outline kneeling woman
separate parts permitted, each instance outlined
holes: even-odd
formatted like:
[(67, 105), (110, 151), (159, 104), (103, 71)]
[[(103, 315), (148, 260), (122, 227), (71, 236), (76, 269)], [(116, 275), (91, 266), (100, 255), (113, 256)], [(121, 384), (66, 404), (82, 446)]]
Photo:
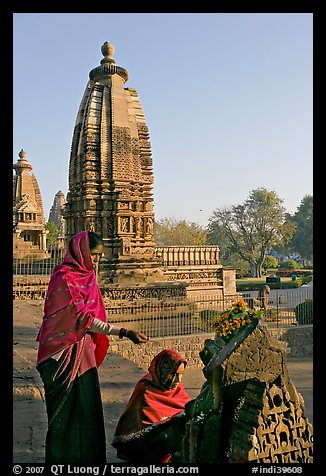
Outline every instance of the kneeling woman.
[(191, 400), (181, 381), (186, 365), (186, 361), (179, 353), (172, 349), (165, 349), (154, 357), (149, 367), (149, 372), (140, 379), (136, 385), (125, 410), (119, 420), (111, 446), (116, 447), (118, 458), (134, 463), (167, 463), (172, 461), (174, 453), (179, 449), (184, 431), (185, 423), (185, 404)]

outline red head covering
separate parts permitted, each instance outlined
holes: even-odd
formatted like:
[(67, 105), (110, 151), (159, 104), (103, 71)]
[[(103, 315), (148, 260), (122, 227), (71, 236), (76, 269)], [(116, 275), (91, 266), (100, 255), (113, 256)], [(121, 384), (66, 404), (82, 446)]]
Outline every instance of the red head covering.
[[(88, 231), (82, 231), (71, 238), (62, 263), (56, 266), (53, 270), (47, 292), (44, 308), (43, 322), (38, 335), (39, 347), (37, 361), (37, 365), (62, 350), (81, 340), (90, 328), (95, 317), (106, 322), (106, 312), (104, 302), (97, 283), (90, 253)], [(96, 364), (98, 367), (105, 357), (109, 343), (108, 336), (100, 334), (92, 333), (92, 339), (94, 344)]]
[(153, 359), (149, 367), (149, 373), (142, 377), (136, 385), (125, 411), (121, 416), (116, 429), (114, 439), (120, 440), (119, 436), (129, 435), (141, 430), (147, 426), (168, 419), (185, 410), (186, 403), (191, 400), (181, 381), (175, 389), (167, 389), (181, 363), (186, 364), (186, 360), (176, 351), (172, 349), (165, 349), (156, 355)]

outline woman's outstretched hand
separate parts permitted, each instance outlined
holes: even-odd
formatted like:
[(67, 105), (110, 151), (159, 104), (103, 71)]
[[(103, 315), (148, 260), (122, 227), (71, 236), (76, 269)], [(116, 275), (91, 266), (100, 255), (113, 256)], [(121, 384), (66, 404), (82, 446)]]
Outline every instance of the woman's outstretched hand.
[(133, 343), (138, 344), (144, 343), (148, 341), (149, 339), (144, 333), (132, 330), (127, 330), (126, 337), (132, 341)]

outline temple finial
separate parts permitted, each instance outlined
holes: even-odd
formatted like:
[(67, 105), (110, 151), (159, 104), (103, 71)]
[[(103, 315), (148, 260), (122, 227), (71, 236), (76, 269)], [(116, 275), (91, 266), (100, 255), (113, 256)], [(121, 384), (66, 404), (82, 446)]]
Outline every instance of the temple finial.
[(26, 151), (23, 150), (25, 149), (21, 149), (18, 155), (19, 155), (20, 159), (26, 159), (27, 155)]
[(101, 61), (100, 64), (103, 64), (107, 63), (111, 64), (115, 64), (115, 60), (111, 57), (114, 55), (115, 50), (114, 45), (107, 41), (102, 45), (101, 50), (101, 51), (104, 57)]

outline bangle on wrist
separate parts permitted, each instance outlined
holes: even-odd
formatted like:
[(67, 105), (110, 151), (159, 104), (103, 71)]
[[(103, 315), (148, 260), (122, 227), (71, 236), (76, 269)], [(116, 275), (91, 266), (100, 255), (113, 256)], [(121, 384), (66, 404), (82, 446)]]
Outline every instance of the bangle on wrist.
[(123, 337), (127, 337), (127, 329), (125, 328), (121, 328), (119, 332), (119, 339), (122, 339)]

